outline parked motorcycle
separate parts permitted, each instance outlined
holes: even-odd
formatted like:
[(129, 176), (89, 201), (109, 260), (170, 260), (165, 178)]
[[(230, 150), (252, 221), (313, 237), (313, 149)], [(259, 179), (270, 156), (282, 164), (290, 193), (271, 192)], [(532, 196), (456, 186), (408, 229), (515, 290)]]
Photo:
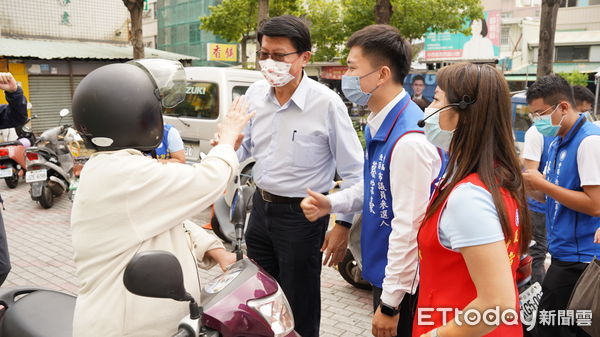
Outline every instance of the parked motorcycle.
[(261, 268), (251, 260), (242, 256), (242, 242), (247, 213), (248, 202), (254, 191), (246, 186), (238, 189), (234, 194), (230, 221), (235, 226), (235, 251), (237, 255), (237, 262), (230, 266), (227, 271), (207, 283), (202, 289), (200, 307), (184, 287), (183, 276), (180, 264), (174, 255), (163, 251), (150, 251), (137, 253), (128, 264), (123, 278), (126, 288), (131, 292), (141, 296), (172, 299), (178, 301), (190, 302), (190, 315), (180, 320), (176, 337), (216, 336), (229, 337), (237, 336), (260, 337), (265, 336), (284, 337), (300, 336), (294, 331), (294, 318), (287, 300), (277, 282)]
[[(75, 141), (76, 136), (78, 136), (76, 131), (67, 125), (61, 125), (44, 131), (36, 142), (36, 146), (26, 149), (25, 154), (27, 167), (26, 178), (26, 182), (31, 184), (30, 192), (32, 200), (39, 202), (42, 207), (47, 209), (53, 206), (54, 198), (62, 194), (67, 191), (70, 183), (74, 162), (72, 154), (68, 144)], [(70, 113), (66, 108), (60, 111), (61, 120)]]
[(25, 125), (15, 129), (18, 140), (7, 141), (0, 143), (0, 178), (4, 179), (7, 186), (11, 189), (17, 187), (19, 179), (23, 174), (26, 168), (25, 149), (31, 146), (35, 141), (35, 137), (28, 126)]

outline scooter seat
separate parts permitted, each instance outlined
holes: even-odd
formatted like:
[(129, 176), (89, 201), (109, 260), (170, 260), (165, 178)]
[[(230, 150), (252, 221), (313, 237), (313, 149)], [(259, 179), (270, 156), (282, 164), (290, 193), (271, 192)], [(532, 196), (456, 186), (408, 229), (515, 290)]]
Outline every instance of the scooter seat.
[(75, 304), (75, 297), (65, 294), (53, 291), (43, 290), (39, 290), (26, 295), (14, 303), (6, 312), (2, 326), (2, 336), (11, 337), (72, 337), (72, 329)]
[(0, 143), (0, 147), (13, 146), (23, 146), (23, 144), (21, 142), (17, 141), (10, 141), (8, 142), (2, 142)]

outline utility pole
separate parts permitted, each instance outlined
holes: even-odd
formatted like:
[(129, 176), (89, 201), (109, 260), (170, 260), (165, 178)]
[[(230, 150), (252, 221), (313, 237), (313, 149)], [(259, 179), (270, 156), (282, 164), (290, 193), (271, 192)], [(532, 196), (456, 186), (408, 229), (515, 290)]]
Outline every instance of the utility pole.
[(538, 56), (537, 77), (538, 79), (553, 72), (554, 53), (555, 45), (554, 43), (558, 10), (560, 6), (561, 0), (543, 0), (541, 10), (540, 33), (539, 37)]
[[(269, 14), (269, 0), (258, 0), (259, 7), (258, 8), (258, 17), (257, 28), (256, 32), (258, 33), (263, 23), (268, 20)], [(259, 61), (257, 57), (256, 59), (255, 66), (258, 71), (259, 68)], [(260, 44), (260, 41), (257, 40), (257, 48)], [(258, 40), (258, 34), (256, 34), (257, 38)]]

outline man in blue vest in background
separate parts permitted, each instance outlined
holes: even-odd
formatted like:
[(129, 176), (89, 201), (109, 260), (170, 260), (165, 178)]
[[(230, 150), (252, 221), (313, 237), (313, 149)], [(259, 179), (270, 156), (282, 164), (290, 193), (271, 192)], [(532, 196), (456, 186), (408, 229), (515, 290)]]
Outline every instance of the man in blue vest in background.
[(161, 144), (155, 149), (156, 157), (159, 161), (164, 162), (172, 162), (181, 163), (185, 164), (185, 154), (183, 141), (177, 129), (169, 124), (164, 124), (164, 128), (163, 137)]
[[(594, 236), (600, 225), (600, 143), (600, 129), (576, 111), (572, 89), (566, 80), (556, 75), (548, 75), (539, 79), (527, 90), (527, 100), (535, 125), (542, 135), (549, 137), (556, 137), (549, 146), (546, 166), (544, 170), (545, 176), (536, 169), (528, 169), (523, 175), (529, 189), (545, 194), (546, 202), (545, 206), (548, 246), (552, 261), (544, 280), (542, 287), (543, 294), (538, 309), (539, 316), (537, 330), (539, 336), (589, 336), (585, 332), (573, 324), (591, 324), (592, 317), (576, 317), (569, 327), (556, 317), (560, 310), (566, 310), (572, 292), (579, 277), (595, 256), (600, 256), (600, 245), (594, 242)], [(541, 313), (554, 312), (554, 319), (543, 318)]]
[(432, 182), (439, 176), (441, 167), (441, 152), (426, 139), (417, 122), (423, 118), (423, 112), (411, 99), (402, 85), (410, 68), (411, 58), (410, 44), (404, 40), (396, 28), (386, 25), (370, 25), (354, 33), (346, 44), (350, 51), (348, 57), (348, 70), (342, 80), (342, 91), (350, 101), (359, 105), (367, 105), (372, 112), (368, 117), (365, 131), (366, 147), (364, 173), (364, 183), (359, 183), (348, 189), (326, 197), (309, 190), (309, 197), (303, 200), (301, 205), (307, 218), (312, 221), (333, 212), (353, 212), (362, 209), (361, 250), (363, 271), (363, 277), (373, 285), (373, 303), (375, 312), (372, 323), (372, 334), (377, 337), (398, 336), (411, 336), (413, 316), (418, 282), (416, 277), (418, 260), (416, 236), (428, 202)]

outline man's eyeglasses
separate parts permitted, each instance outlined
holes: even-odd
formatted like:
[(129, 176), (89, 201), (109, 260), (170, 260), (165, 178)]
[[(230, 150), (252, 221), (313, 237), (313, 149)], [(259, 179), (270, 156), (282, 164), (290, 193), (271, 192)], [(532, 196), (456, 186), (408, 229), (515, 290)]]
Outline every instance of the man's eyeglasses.
[(261, 51), (257, 51), (256, 55), (259, 60), (265, 60), (269, 58), (269, 56), (272, 60), (281, 62), (284, 61), (284, 60), (286, 56), (299, 53), (300, 52), (296, 51), (288, 53), (270, 53)]
[(529, 116), (532, 121), (534, 121), (540, 117), (546, 115), (546, 112), (550, 110), (550, 109), (554, 109), (553, 112), (558, 106), (558, 104), (551, 106), (548, 108), (540, 112), (535, 112), (529, 113)]

